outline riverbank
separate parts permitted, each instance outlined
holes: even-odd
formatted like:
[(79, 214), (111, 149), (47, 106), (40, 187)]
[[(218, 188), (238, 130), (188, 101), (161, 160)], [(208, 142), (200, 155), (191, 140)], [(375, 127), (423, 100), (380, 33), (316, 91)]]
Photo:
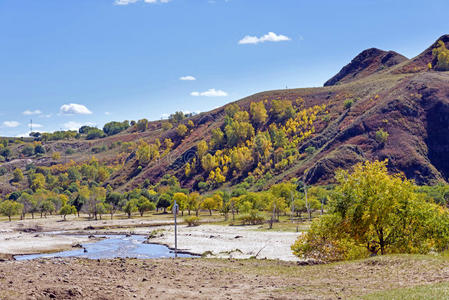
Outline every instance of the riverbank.
[(448, 259), (426, 256), (397, 255), (325, 265), (299, 266), (295, 263), (270, 260), (200, 259), (165, 259), (149, 260), (127, 259), (100, 260), (74, 259), (60, 259), (0, 262), (0, 299), (167, 299), (353, 299), (446, 299), (449, 294), (449, 263)]
[[(75, 245), (96, 241), (86, 236), (94, 234), (135, 234), (153, 237), (147, 242), (161, 244), (174, 249), (174, 230), (169, 216), (161, 215), (156, 218), (146, 219), (142, 218), (134, 219), (122, 219), (90, 221), (80, 219), (76, 220), (63, 221), (58, 217), (50, 217), (46, 219), (39, 219), (8, 222), (0, 222), (0, 254), (29, 254), (53, 252), (71, 249)], [(188, 227), (184, 225), (178, 225), (178, 248), (184, 252), (212, 257), (225, 258), (237, 258), (242, 259), (254, 257), (262, 259), (277, 259), (287, 261), (294, 261), (298, 259), (291, 253), (290, 247), (301, 233), (270, 230), (260, 230), (260, 226), (237, 226), (204, 224), (196, 227)]]

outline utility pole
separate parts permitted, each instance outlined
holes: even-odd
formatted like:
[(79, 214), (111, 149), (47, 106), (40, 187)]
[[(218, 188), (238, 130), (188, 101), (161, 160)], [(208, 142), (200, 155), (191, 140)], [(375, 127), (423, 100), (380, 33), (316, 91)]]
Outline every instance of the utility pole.
[(177, 258), (177, 219), (178, 207), (179, 207), (175, 199), (174, 202), (173, 208), (174, 220), (174, 227), (175, 245), (175, 258)]

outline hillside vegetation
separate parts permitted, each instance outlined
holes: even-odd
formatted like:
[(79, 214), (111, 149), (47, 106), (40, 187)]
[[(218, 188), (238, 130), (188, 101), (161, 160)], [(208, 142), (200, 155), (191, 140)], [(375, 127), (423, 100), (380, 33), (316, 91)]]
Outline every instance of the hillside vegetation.
[[(176, 199), (184, 211), (219, 210), (225, 215), (236, 212), (245, 214), (249, 223), (260, 222), (259, 210), (273, 211), (278, 216), (288, 210), (299, 213), (321, 209), (326, 204), (329, 187), (315, 187), (309, 199), (305, 198), (304, 191), (297, 190), (298, 181), (310, 185), (326, 185), (335, 183), (334, 174), (337, 169), (347, 169), (360, 162), (388, 159), (388, 171), (401, 174), (421, 185), (439, 184), (444, 189), (449, 176), (449, 101), (449, 74), (447, 70), (449, 35), (444, 35), (420, 55), (410, 60), (399, 54), (375, 49), (365, 50), (321, 88), (289, 89), (259, 93), (208, 112), (195, 115), (176, 112), (167, 120), (155, 121), (146, 120), (110, 122), (101, 129), (85, 126), (76, 131), (62, 131), (51, 133), (32, 133), (29, 138), (2, 138), (0, 145), (0, 195), (13, 202), (3, 203), (3, 215), (59, 213), (65, 215), (83, 210), (94, 218), (106, 213), (112, 216), (119, 209), (130, 215), (158, 208), (166, 211)], [(446, 193), (437, 192), (439, 199)]]

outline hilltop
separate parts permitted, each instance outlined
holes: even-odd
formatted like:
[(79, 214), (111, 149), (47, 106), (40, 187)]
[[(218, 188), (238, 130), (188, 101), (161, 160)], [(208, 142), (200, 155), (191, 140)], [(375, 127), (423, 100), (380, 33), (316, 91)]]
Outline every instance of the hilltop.
[(444, 51), (439, 41), (449, 47), (449, 35), (444, 35), (417, 57), (409, 59), (393, 51), (385, 51), (373, 48), (364, 51), (321, 87), (267, 91), (250, 96), (214, 110), (196, 115), (173, 114), (169, 120), (128, 122), (116, 131), (104, 131), (85, 128), (81, 134), (76, 132), (58, 137), (36, 134), (35, 139), (4, 139), (0, 154), (9, 149), (0, 166), (0, 186), (2, 195), (30, 186), (26, 180), (19, 183), (12, 180), (14, 170), (18, 168), (26, 175), (29, 169), (49, 168), (55, 177), (64, 174), (71, 167), (92, 161), (92, 155), (105, 169), (106, 174), (100, 184), (121, 191), (128, 191), (137, 187), (155, 185), (165, 180), (168, 186), (174, 175), (183, 188), (205, 192), (223, 187), (240, 186), (254, 190), (265, 189), (273, 184), (294, 178), (301, 178), (309, 184), (331, 184), (336, 169), (349, 167), (363, 160), (389, 160), (389, 170), (402, 173), (419, 184), (432, 184), (449, 181), (449, 163), (446, 158), (449, 152), (449, 73), (445, 67), (444, 55), (438, 56), (433, 49)]

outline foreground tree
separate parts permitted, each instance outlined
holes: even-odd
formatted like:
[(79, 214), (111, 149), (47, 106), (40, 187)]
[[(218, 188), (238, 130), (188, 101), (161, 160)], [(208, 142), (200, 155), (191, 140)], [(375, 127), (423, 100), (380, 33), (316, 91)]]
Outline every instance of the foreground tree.
[(336, 178), (338, 184), (330, 197), (329, 209), (330, 214), (322, 217), (313, 223), (311, 229), (307, 234), (300, 237), (292, 247), (295, 254), (299, 256), (330, 261), (366, 257), (370, 255), (393, 253), (427, 253), (431, 251), (443, 251), (449, 244), (449, 214), (447, 210), (435, 204), (425, 202), (416, 191), (416, 186), (401, 175), (389, 175), (386, 167), (387, 161), (381, 162), (377, 161), (372, 163), (368, 162), (356, 165), (353, 172), (343, 171), (337, 171)]

